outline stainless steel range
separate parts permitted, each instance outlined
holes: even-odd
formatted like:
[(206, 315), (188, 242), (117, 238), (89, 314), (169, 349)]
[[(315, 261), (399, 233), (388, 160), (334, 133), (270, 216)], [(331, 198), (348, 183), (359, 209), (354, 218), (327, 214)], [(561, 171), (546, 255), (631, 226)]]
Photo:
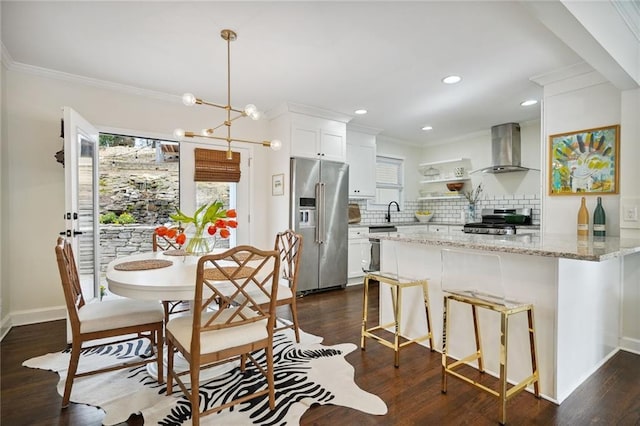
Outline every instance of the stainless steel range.
[(500, 235), (511, 235), (516, 234), (516, 225), (531, 225), (531, 208), (523, 208), (521, 209), (482, 209), (482, 222), (465, 224), (463, 228), (464, 233)]

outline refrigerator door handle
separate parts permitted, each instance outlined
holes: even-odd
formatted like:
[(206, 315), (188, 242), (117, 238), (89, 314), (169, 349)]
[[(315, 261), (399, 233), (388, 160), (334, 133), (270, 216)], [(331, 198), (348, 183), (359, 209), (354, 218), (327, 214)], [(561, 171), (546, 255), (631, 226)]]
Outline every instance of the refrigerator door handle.
[(325, 185), (322, 181), (316, 184), (316, 196), (317, 202), (316, 213), (317, 217), (316, 236), (316, 243), (320, 244), (324, 244), (325, 226)]

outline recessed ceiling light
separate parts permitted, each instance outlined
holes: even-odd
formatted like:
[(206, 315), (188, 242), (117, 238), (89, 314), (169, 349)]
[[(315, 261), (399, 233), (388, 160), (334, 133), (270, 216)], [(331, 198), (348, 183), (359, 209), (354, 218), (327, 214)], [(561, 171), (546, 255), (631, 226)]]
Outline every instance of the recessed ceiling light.
[(358, 115), (362, 115), (367, 114), (368, 111), (365, 109), (358, 109), (353, 112)]
[(520, 105), (523, 106), (529, 106), (534, 105), (538, 103), (538, 101), (534, 99), (529, 99), (529, 100), (522, 101)]
[(451, 75), (442, 79), (442, 82), (446, 84), (455, 84), (461, 81), (463, 79), (459, 76), (455, 75)]
[(423, 129), (422, 130), (426, 131), (431, 130), (434, 128), (431, 126), (425, 126), (421, 128)]

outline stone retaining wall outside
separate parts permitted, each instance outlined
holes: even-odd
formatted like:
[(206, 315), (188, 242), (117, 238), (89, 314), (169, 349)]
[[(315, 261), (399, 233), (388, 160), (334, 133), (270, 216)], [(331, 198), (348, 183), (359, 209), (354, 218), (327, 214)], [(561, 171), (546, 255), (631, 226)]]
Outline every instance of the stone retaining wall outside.
[(108, 225), (102, 224), (100, 228), (100, 269), (101, 273), (105, 273), (107, 268), (107, 264), (116, 258), (139, 253), (152, 251), (152, 239), (155, 226), (135, 224), (133, 225)]

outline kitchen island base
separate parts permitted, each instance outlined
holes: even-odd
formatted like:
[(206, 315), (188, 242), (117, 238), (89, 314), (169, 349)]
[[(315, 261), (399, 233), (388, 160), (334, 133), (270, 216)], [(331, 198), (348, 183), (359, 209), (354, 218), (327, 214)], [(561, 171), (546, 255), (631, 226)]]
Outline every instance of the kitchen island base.
[[(623, 256), (597, 262), (515, 253), (499, 252), (505, 289), (507, 299), (527, 301), (535, 306), (535, 321), (540, 379), (540, 391), (543, 397), (559, 404), (619, 349), (621, 305), (621, 268)], [(381, 251), (382, 264), (392, 261), (396, 255), (410, 264), (413, 274), (428, 277), (433, 323), (434, 338), (438, 350), (442, 350), (442, 301), (444, 296), (440, 286), (441, 262), (441, 246), (383, 239)], [(510, 323), (510, 341), (508, 357), (510, 361), (508, 381), (516, 384), (531, 374), (526, 316), (516, 316)], [(447, 348), (451, 357), (460, 358), (475, 350), (473, 331), (466, 326), (472, 323), (471, 312), (461, 306), (452, 306), (451, 314), (455, 321), (450, 324), (451, 345)], [(480, 312), (481, 331), (486, 349), (499, 347), (500, 316), (493, 312)], [(402, 315), (408, 318), (420, 307), (422, 298), (419, 289), (406, 289)], [(499, 354), (494, 351), (484, 350), (485, 371), (499, 378)], [(401, 332), (409, 337), (422, 335), (427, 324), (419, 319), (404, 324)], [(380, 297), (380, 319), (382, 323), (392, 322), (392, 307), (387, 297)], [(471, 252), (483, 253), (485, 250), (465, 249)]]

